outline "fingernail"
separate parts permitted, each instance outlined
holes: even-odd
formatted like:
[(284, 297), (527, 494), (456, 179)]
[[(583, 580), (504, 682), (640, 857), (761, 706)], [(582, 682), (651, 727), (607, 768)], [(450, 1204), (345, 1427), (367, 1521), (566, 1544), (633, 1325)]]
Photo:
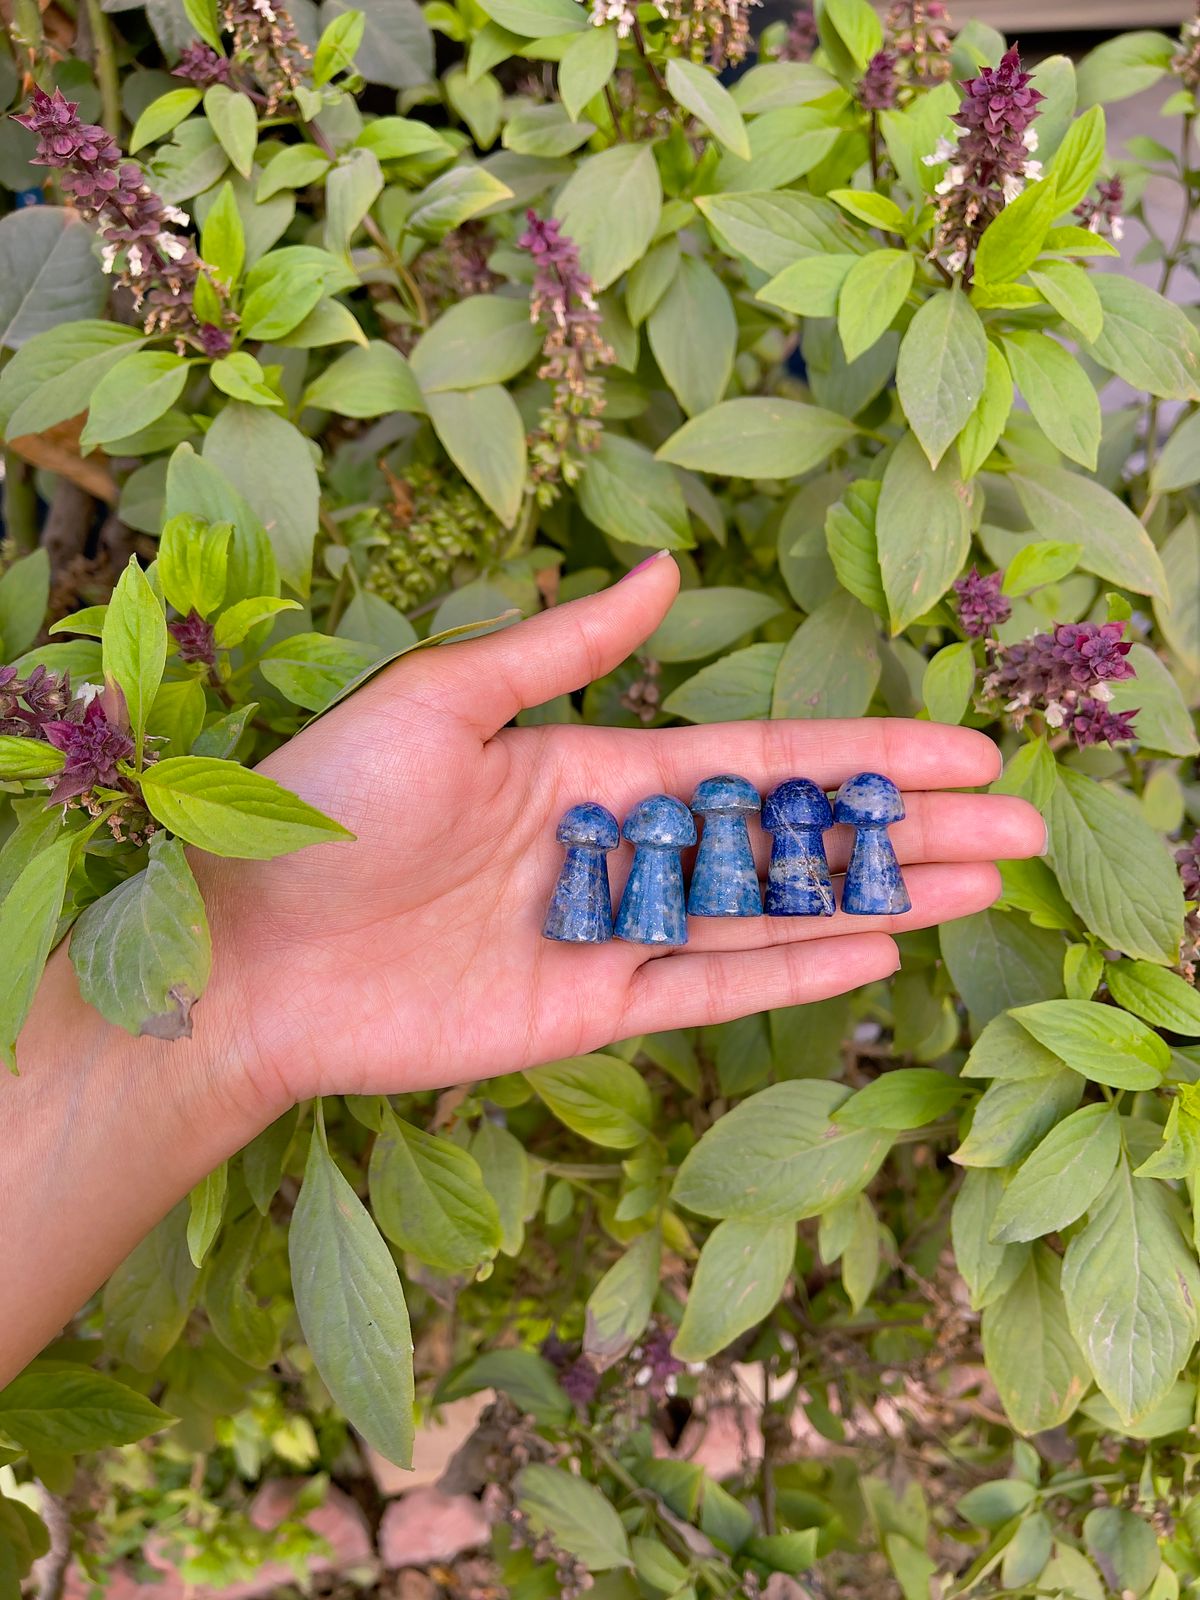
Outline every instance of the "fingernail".
[(623, 582), (639, 573), (656, 562), (668, 555), (667, 550), (658, 550), (625, 573), (617, 582)]
[(1042, 848), (1038, 853), (1039, 858), (1044, 858), (1049, 854), (1051, 845), (1050, 838), (1050, 832), (1048, 823), (1044, 821), (1044, 840)]

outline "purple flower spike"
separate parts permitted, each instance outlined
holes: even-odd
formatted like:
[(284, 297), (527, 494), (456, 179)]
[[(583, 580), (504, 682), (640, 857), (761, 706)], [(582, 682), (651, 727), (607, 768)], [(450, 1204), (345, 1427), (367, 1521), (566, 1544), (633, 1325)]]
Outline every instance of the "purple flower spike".
[(1104, 701), (1088, 698), (1079, 699), (1066, 724), (1077, 745), (1081, 748), (1103, 742), (1113, 744), (1132, 741), (1137, 736), (1131, 720), (1137, 713), (1136, 708), (1127, 712), (1112, 712)]
[(47, 740), (65, 754), (66, 762), (51, 792), (51, 803), (58, 804), (85, 794), (98, 786), (109, 788), (124, 787), (117, 764), (133, 755), (134, 744), (130, 735), (109, 722), (97, 700), (91, 700), (80, 721), (58, 720), (44, 723), (41, 730)]
[(220, 55), (209, 45), (196, 39), (185, 47), (176, 65), (172, 70), (172, 74), (188, 81), (200, 88), (206, 88), (216, 84), (229, 84), (232, 64), (228, 58)]
[(1004, 574), (995, 572), (982, 577), (973, 565), (968, 574), (954, 582), (953, 588), (958, 598), (959, 620), (964, 632), (971, 638), (983, 638), (1011, 616), (1011, 601), (1000, 592)]
[(168, 623), (168, 630), (178, 646), (180, 659), (186, 663), (202, 663), (210, 667), (215, 666), (216, 656), (213, 627), (193, 609), (186, 618)]
[(894, 51), (882, 49), (870, 59), (858, 87), (858, 100), (867, 111), (876, 112), (893, 109), (897, 103), (899, 84), (897, 73), (897, 57)]

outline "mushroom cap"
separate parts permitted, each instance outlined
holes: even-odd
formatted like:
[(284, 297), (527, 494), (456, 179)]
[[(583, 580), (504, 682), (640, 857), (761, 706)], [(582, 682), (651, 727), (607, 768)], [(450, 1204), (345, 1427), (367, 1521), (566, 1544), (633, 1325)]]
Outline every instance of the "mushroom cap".
[(813, 781), (803, 778), (792, 778), (781, 783), (766, 797), (762, 807), (762, 827), (769, 832), (778, 832), (790, 827), (809, 827), (825, 830), (833, 824), (833, 812), (826, 794)]
[(658, 793), (638, 803), (625, 819), (623, 831), (625, 839), (634, 845), (679, 849), (696, 843), (696, 826), (690, 810), (676, 797)]
[(620, 841), (619, 825), (614, 815), (602, 805), (594, 802), (584, 802), (569, 809), (560, 820), (556, 836), (559, 843), (574, 846), (591, 846), (606, 851), (616, 849)]
[(836, 822), (859, 826), (885, 826), (904, 818), (905, 812), (902, 796), (894, 783), (883, 775), (868, 772), (856, 775), (842, 784), (834, 799), (834, 814)]
[(761, 806), (761, 800), (757, 791), (749, 781), (737, 775), (719, 775), (704, 780), (698, 784), (691, 801), (691, 810), (696, 814), (758, 812)]

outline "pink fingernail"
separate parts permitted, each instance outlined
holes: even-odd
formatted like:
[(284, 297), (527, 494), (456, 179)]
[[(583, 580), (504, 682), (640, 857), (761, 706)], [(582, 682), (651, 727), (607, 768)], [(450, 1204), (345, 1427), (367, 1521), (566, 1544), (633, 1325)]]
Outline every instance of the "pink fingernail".
[(667, 550), (659, 550), (643, 560), (624, 574), (617, 582), (623, 582), (639, 573), (657, 561), (668, 555)]

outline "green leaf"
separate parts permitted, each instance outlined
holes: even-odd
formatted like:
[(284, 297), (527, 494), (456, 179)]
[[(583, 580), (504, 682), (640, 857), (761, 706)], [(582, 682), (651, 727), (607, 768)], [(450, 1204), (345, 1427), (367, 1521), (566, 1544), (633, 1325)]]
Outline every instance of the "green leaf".
[(531, 1414), (540, 1424), (561, 1428), (569, 1421), (574, 1408), (562, 1390), (555, 1370), (545, 1359), (529, 1349), (503, 1348), (488, 1351), (439, 1387), (438, 1400), (451, 1400), (489, 1388), (494, 1388), (512, 1399), (522, 1413)]
[(216, 0), (182, 0), (184, 14), (197, 35), (219, 53), (223, 50), (217, 13)]
[(688, 111), (727, 149), (742, 160), (750, 161), (751, 149), (742, 115), (730, 93), (707, 68), (684, 57), (672, 57), (667, 61), (666, 82), (668, 91), (678, 104)]
[(144, 1396), (107, 1375), (61, 1361), (39, 1359), (0, 1391), (0, 1431), (12, 1438), (25, 1450), (39, 1454), (77, 1454), (136, 1442), (170, 1425), (174, 1419)]
[(834, 25), (838, 38), (848, 51), (854, 64), (861, 72), (883, 44), (882, 29), (877, 15), (867, 0), (826, 0), (822, 16)]
[(53, 747), (36, 739), (11, 735), (0, 735), (0, 780), (36, 779), (51, 776), (60, 771), (65, 763), (64, 754)]
[(685, 424), (658, 449), (658, 459), (703, 472), (740, 477), (785, 478), (805, 473), (850, 439), (857, 430), (851, 421), (821, 408), (780, 398), (746, 397), (723, 402)]
[(1063, 209), (1058, 199), (1055, 178), (1052, 173), (1039, 181), (1030, 184), (989, 223), (980, 239), (975, 262), (976, 279), (981, 284), (1008, 284), (1022, 276), (1040, 255), (1050, 228)]
[(1009, 1246), (991, 1243), (989, 1236), (994, 1211), (1004, 1188), (1004, 1173), (995, 1169), (971, 1168), (966, 1171), (951, 1210), (951, 1236), (957, 1268), (968, 1288), (972, 1307), (981, 1309), (1001, 1297), (1017, 1278), (1031, 1253), (1029, 1246)]
[(18, 349), (34, 338), (75, 317), (86, 318), (101, 312), (108, 296), (108, 280), (100, 269), (92, 230), (74, 210), (48, 205), (16, 209), (0, 219), (0, 348)]
[(1100, 273), (1092, 280), (1103, 309), (1104, 321), (1100, 336), (1082, 346), (1087, 354), (1136, 388), (1166, 399), (1200, 400), (1200, 333), (1181, 309), (1139, 281), (1114, 273)]
[(488, 506), (507, 528), (514, 525), (522, 504), (525, 485), (527, 457), (525, 432), (519, 411), (509, 392), (499, 385), (493, 384), (463, 392), (449, 391), (426, 396), (431, 421), (448, 455)]
[[(684, 255), (673, 280), (648, 317), (647, 330), (651, 348), (666, 381), (687, 415), (693, 416), (718, 404), (727, 387), (732, 373), (738, 338), (737, 322), (730, 294), (712, 268), (695, 256)], [(696, 339), (696, 328), (705, 328), (705, 338)]]
[(962, 641), (942, 647), (929, 661), (922, 680), (922, 697), (931, 720), (953, 725), (960, 723), (970, 704), (975, 681), (976, 669), (972, 648), (969, 642)]
[(1180, 420), (1156, 458), (1151, 470), (1150, 482), (1152, 491), (1158, 495), (1174, 492), (1200, 481), (1200, 411), (1194, 411)]
[(1083, 922), (1108, 947), (1132, 957), (1170, 966), (1177, 958), (1183, 910), (1178, 876), (1171, 856), (1135, 806), (1084, 775), (1059, 766), (1048, 815), (1050, 834), (1050, 861), (1066, 897)]
[(828, 201), (792, 192), (750, 192), (698, 196), (696, 205), (724, 245), (770, 275), (780, 274), (801, 256), (863, 252), (835, 206)]
[(30, 647), (41, 630), (49, 599), (51, 572), (47, 549), (39, 548), (13, 562), (0, 576), (0, 656), (10, 661)]
[(952, 459), (943, 460), (936, 470), (931, 469), (915, 434), (904, 434), (885, 467), (876, 519), (881, 576), (888, 604), (893, 634), (897, 634), (941, 599), (962, 568), (969, 550), (971, 490), (960, 478)]
[[(794, 1220), (817, 1215), (866, 1186), (880, 1166), (892, 1140), (876, 1129), (847, 1129), (830, 1121), (832, 1114), (851, 1094), (847, 1086), (818, 1080), (788, 1080), (750, 1096), (708, 1129), (683, 1161), (671, 1192), (676, 1202), (703, 1216), (748, 1218), (760, 1221)], [(754, 1150), (754, 1162), (747, 1163), (746, 1151)]]
[[(80, 448), (84, 453), (146, 427), (174, 405), (184, 390), (190, 364), (170, 351), (134, 351), (106, 370), (92, 391), (87, 421), (80, 437)], [(77, 400), (69, 415), (81, 409)]]
[(1199, 747), (1193, 717), (1179, 685), (1161, 658), (1148, 645), (1135, 643), (1127, 658), (1137, 677), (1113, 684), (1112, 709), (1116, 711), (1137, 710), (1136, 736), (1143, 750), (1156, 750), (1179, 756), (1195, 755)]
[(267, 1215), (272, 1200), (279, 1187), (285, 1168), (286, 1159), (299, 1122), (299, 1107), (294, 1107), (261, 1132), (242, 1152), (242, 1174), (252, 1201), (261, 1215)]
[(186, 515), (167, 518), (160, 535), (156, 572), (164, 596), (169, 604), (184, 617), (193, 611), (206, 618), (222, 604), (227, 580), (229, 546), (232, 530), (228, 523), (210, 524), (199, 518)]
[(1189, 1358), (1197, 1336), (1197, 1306), (1200, 1301), (1200, 1270), (1185, 1240), (1178, 1200), (1160, 1181), (1135, 1178), (1123, 1156), (1110, 1183), (1090, 1213), (1087, 1225), (1071, 1239), (1062, 1264), (1062, 1284), (1070, 1326), (1097, 1384), (1124, 1422), (1131, 1422), (1164, 1398)]
[(226, 760), (186, 756), (169, 758), (146, 769), (141, 778), (146, 805), (156, 819), (186, 842), (215, 854), (245, 859), (269, 859), (325, 840), (353, 838), (343, 827), (263, 775)]
[(129, 139), (128, 150), (131, 156), (145, 145), (156, 141), (171, 131), (198, 106), (202, 97), (200, 90), (195, 88), (177, 88), (159, 96), (139, 115)]
[(1155, 619), (1164, 639), (1190, 672), (1200, 672), (1200, 525), (1190, 512), (1168, 537), (1161, 551), (1166, 580), (1163, 592), (1154, 602)]
[(1088, 1369), (1069, 1327), (1060, 1282), (1060, 1260), (1047, 1246), (1039, 1244), (1029, 1253), (1020, 1272), (1006, 1290), (984, 1309), (981, 1330), (986, 1363), (1014, 1429), (1023, 1434), (1037, 1434), (1061, 1424), (1074, 1413), (1088, 1385)]
[(186, 1201), (179, 1203), (137, 1247), (108, 1280), (103, 1293), (104, 1340), (106, 1350), (118, 1360), (144, 1373), (155, 1372), (182, 1334), (196, 1296), (199, 1274), (190, 1256), (186, 1237), (189, 1207)]
[(255, 1267), (263, 1252), (264, 1220), (251, 1212), (225, 1228), (205, 1277), (204, 1308), (216, 1339), (241, 1361), (259, 1370), (278, 1360), (280, 1343), (277, 1317), (260, 1302), (251, 1281)]
[(1080, 544), (1049, 540), (1024, 545), (1016, 552), (1005, 571), (1001, 592), (1010, 596), (1024, 595), (1036, 588), (1055, 582), (1071, 573), (1079, 564), (1082, 548)]
[(849, 189), (836, 189), (829, 191), (829, 197), (843, 209), (871, 227), (877, 227), (889, 232), (904, 233), (909, 229), (904, 213), (894, 200), (873, 191)]
[(331, 164), (330, 156), (313, 145), (300, 144), (282, 147), (265, 165), (255, 187), (255, 201), (261, 203), (282, 191), (306, 188), (325, 175)]
[(1057, 215), (1063, 215), (1074, 208), (1088, 193), (1099, 172), (1106, 148), (1106, 127), (1104, 111), (1098, 106), (1093, 106), (1070, 125), (1050, 165), (1048, 174), (1056, 180)]
[(681, 253), (678, 241), (673, 237), (663, 240), (652, 248), (630, 271), (627, 278), (625, 294), (625, 308), (631, 324), (635, 329), (642, 324), (660, 301), (674, 279), (679, 268)]
[(840, 585), (878, 615), (886, 616), (887, 606), (879, 564), (875, 524), (881, 485), (875, 480), (857, 480), (848, 486), (841, 499), (833, 504), (826, 513), (825, 536), (828, 553)]
[(298, 602), (263, 596), (242, 600), (224, 610), (218, 618), (214, 628), (214, 643), (218, 649), (231, 649), (242, 643), (257, 624), (284, 611), (301, 609)]
[(907, 250), (880, 249), (855, 260), (841, 284), (837, 304), (838, 328), (846, 360), (852, 362), (874, 345), (892, 323), (907, 297), (915, 271), (915, 260)]
[(683, 1361), (707, 1361), (773, 1312), (794, 1264), (796, 1245), (795, 1223), (786, 1220), (766, 1224), (758, 1218), (750, 1220), (731, 1219), (720, 1222), (704, 1243), (691, 1282), (681, 1324), (672, 1346), (673, 1353)]
[(756, 116), (746, 128), (751, 152), (748, 162), (728, 151), (721, 156), (713, 179), (720, 191), (767, 191), (787, 185), (816, 168), (830, 153), (839, 140), (839, 130), (832, 125), (827, 111), (807, 106), (788, 106)]
[(424, 1132), (388, 1112), (372, 1150), (369, 1175), (372, 1210), (381, 1232), (401, 1248), (441, 1272), (472, 1275), (496, 1254), (500, 1241), (499, 1215), (473, 1156), (450, 1140)]
[[(1147, 1520), (1125, 1507), (1103, 1506), (1090, 1511), (1084, 1521), (1084, 1538), (1088, 1551), (1105, 1577), (1111, 1589), (1124, 1595), (1143, 1595), (1152, 1589), (1163, 1563), (1157, 1533)], [(1173, 1584), (1164, 1592), (1173, 1593)]]
[(240, 493), (267, 529), (284, 581), (301, 594), (308, 593), (313, 547), (318, 525), (319, 483), (308, 441), (291, 422), (263, 408), (234, 402), (224, 407), (206, 434), (203, 459), (218, 469)]
[[(342, 154), (327, 174), (325, 184), (325, 200), (326, 212), (324, 243), (327, 250), (340, 257), (348, 258), (352, 238), (384, 188), (384, 178), (378, 157), (371, 149), (356, 148)], [(417, 227), (417, 211), (411, 219), (413, 226)]]
[(1033, 527), (1046, 538), (1081, 544), (1080, 566), (1109, 581), (1142, 594), (1162, 595), (1165, 582), (1161, 561), (1141, 523), (1128, 507), (1099, 483), (1059, 467), (1030, 464), (1010, 476)]
[(102, 660), (105, 679), (112, 679), (124, 694), (136, 751), (140, 752), (148, 714), (160, 684), (165, 664), (168, 637), (163, 606), (135, 557), (131, 557), (108, 603), (102, 634)]
[(564, 1125), (590, 1142), (607, 1148), (626, 1149), (639, 1144), (650, 1135), (653, 1113), (650, 1092), (641, 1076), (633, 1067), (614, 1055), (594, 1054), (568, 1059), (527, 1071), (523, 1076), (539, 1098)]
[(666, 662), (692, 661), (716, 654), (780, 613), (784, 607), (771, 596), (747, 589), (718, 587), (684, 591), (674, 601), (664, 620), (647, 641), (646, 647), (655, 659)]
[(512, 198), (512, 189), (481, 167), (460, 166), (445, 172), (431, 182), (419, 196), (408, 219), (409, 228), (424, 239), (436, 242), (477, 214)]
[(662, 1238), (656, 1228), (638, 1236), (595, 1286), (585, 1304), (584, 1353), (601, 1371), (627, 1355), (646, 1328), (660, 1283)]
[(152, 839), (148, 866), (86, 908), (74, 929), (69, 952), (84, 999), (110, 1021), (133, 1033), (168, 1039), (191, 1036), (190, 1011), (205, 989), (211, 965), (211, 945), (203, 901), (181, 844), (160, 834)]
[(1079, 362), (1045, 332), (1029, 330), (1004, 335), (1004, 345), (1013, 377), (1039, 426), (1054, 446), (1089, 470), (1096, 469), (1101, 433), (1101, 413), (1098, 395)]
[(212, 129), (235, 169), (244, 177), (249, 177), (252, 169), (258, 134), (257, 116), (253, 102), (246, 96), (223, 84), (214, 84), (204, 92), (204, 111)]
[(863, 716), (875, 692), (881, 669), (879, 641), (875, 617), (848, 593), (837, 592), (811, 613), (787, 644), (779, 664), (771, 711), (772, 717), (813, 718)]
[[(635, 143), (618, 145), (583, 159), (558, 195), (553, 211), (579, 248), (581, 264), (600, 291), (610, 285), (645, 253), (657, 228), (663, 202), (658, 170), (650, 146)], [(573, 7), (576, 0), (563, 0)]]
[(227, 1164), (223, 1162), (191, 1190), (189, 1197), (189, 1219), (187, 1229), (187, 1239), (190, 1257), (197, 1267), (202, 1266), (221, 1226), (224, 1216), (228, 1184)]
[(1072, 263), (1049, 260), (1028, 272), (1029, 280), (1051, 306), (1085, 339), (1096, 339), (1102, 331), (1104, 316), (1101, 300), (1090, 275), (1080, 267)]
[(1142, 1089), (1156, 1087), (1170, 1066), (1170, 1053), (1164, 1041), (1137, 1019), (1114, 1008), (1094, 1002), (1062, 999), (1036, 1003), (1013, 1010), (1010, 1014), (1040, 1042), (1081, 1075), (1113, 1087)]
[(1014, 394), (1012, 378), (1008, 365), (1000, 349), (989, 339), (983, 391), (958, 437), (958, 446), (962, 477), (969, 481), (981, 469), (1002, 435), (1012, 409)]
[(450, 306), (417, 341), (411, 356), (412, 373), (425, 395), (445, 390), (475, 389), (484, 385), (506, 383), (524, 370), (540, 349), (543, 334), (535, 322), (531, 324), (529, 302), (497, 295), (475, 295)]
[(1036, 1496), (1037, 1487), (1022, 1478), (992, 1479), (978, 1485), (958, 1499), (956, 1510), (959, 1515), (981, 1528), (996, 1529), (1026, 1509)]
[(617, 1512), (596, 1486), (564, 1469), (536, 1463), (524, 1467), (515, 1484), (517, 1503), (535, 1535), (549, 1535), (555, 1545), (577, 1558), (587, 1570), (598, 1573), (632, 1565), (628, 1538)]
[(783, 644), (755, 644), (724, 656), (692, 675), (663, 699), (663, 711), (696, 724), (766, 718), (770, 713), (775, 681), (784, 648)]
[(833, 317), (837, 314), (840, 291), (852, 268), (874, 258), (843, 253), (807, 256), (793, 262), (769, 280), (756, 294), (757, 299), (799, 315), (813, 317)]
[(1176, 46), (1163, 33), (1136, 29), (1105, 41), (1087, 54), (1077, 68), (1078, 102), (1081, 107), (1128, 98), (1155, 84), (1169, 68)]
[(342, 416), (368, 418), (398, 412), (422, 412), (425, 408), (420, 389), (409, 364), (395, 347), (383, 341), (371, 341), (365, 346), (351, 350), (337, 359), (308, 386), (303, 397), (303, 406), (330, 410)]
[(590, 27), (571, 41), (559, 64), (558, 85), (560, 96), (570, 118), (577, 119), (591, 99), (602, 91), (616, 67), (618, 50), (616, 26)]
[(605, 430), (595, 451), (588, 454), (578, 492), (579, 507), (587, 518), (611, 537), (653, 549), (685, 549), (694, 545), (686, 504), (678, 478), (665, 464), (657, 461), (642, 444)]
[(1059, 935), (1031, 925), (1021, 918), (990, 909), (943, 924), (939, 934), (942, 954), (951, 978), (967, 1005), (976, 1026), (1009, 1007), (1051, 998), (1062, 993), (1062, 940)]
[(1121, 1149), (1120, 1120), (1113, 1107), (1105, 1103), (1083, 1106), (1054, 1127), (1025, 1160), (1006, 1189), (995, 1212), (990, 1238), (1003, 1243), (1030, 1241), (1065, 1228), (1088, 1210), (1110, 1179)]
[(348, 10), (335, 15), (323, 31), (314, 55), (311, 72), (314, 86), (320, 87), (339, 73), (353, 68), (355, 55), (363, 39), (365, 17), (362, 11)]
[(912, 320), (900, 346), (896, 374), (898, 395), (905, 413), (932, 467), (936, 469), (947, 449), (966, 424), (983, 394), (987, 359), (987, 341), (981, 321), (965, 295), (957, 289), (937, 293), (924, 303)]
[(1005, 1167), (1024, 1158), (1054, 1125), (1078, 1105), (1086, 1080), (1059, 1064), (1056, 1058), (1043, 1051), (1041, 1059), (1049, 1065), (1026, 1076), (1026, 1063), (1021, 1064), (1022, 1076), (1001, 1077), (989, 1085), (975, 1109), (967, 1137), (951, 1159), (965, 1167)]
[(885, 1073), (855, 1093), (833, 1113), (832, 1121), (847, 1126), (898, 1131), (919, 1127), (935, 1120), (953, 1109), (965, 1095), (967, 1085), (934, 1068), (897, 1068)]
[(291, 1218), (288, 1246), (297, 1315), (318, 1371), (341, 1413), (381, 1455), (399, 1466), (410, 1466), (412, 1456), (414, 1387), (410, 1323), (402, 1286), (390, 1251), (363, 1206), (329, 1154), (318, 1127), (311, 1140), (302, 1187)]
[(1107, 961), (1104, 966), (1104, 976), (1110, 992), (1120, 1006), (1152, 1025), (1187, 1037), (1200, 1038), (1200, 991), (1177, 974), (1146, 961)]
[(29, 340), (11, 357), (0, 374), (0, 427), (10, 439), (42, 431), (75, 415), (89, 402), (93, 390), (106, 371), (145, 341), (137, 330), (110, 322), (83, 319), (53, 327)]

